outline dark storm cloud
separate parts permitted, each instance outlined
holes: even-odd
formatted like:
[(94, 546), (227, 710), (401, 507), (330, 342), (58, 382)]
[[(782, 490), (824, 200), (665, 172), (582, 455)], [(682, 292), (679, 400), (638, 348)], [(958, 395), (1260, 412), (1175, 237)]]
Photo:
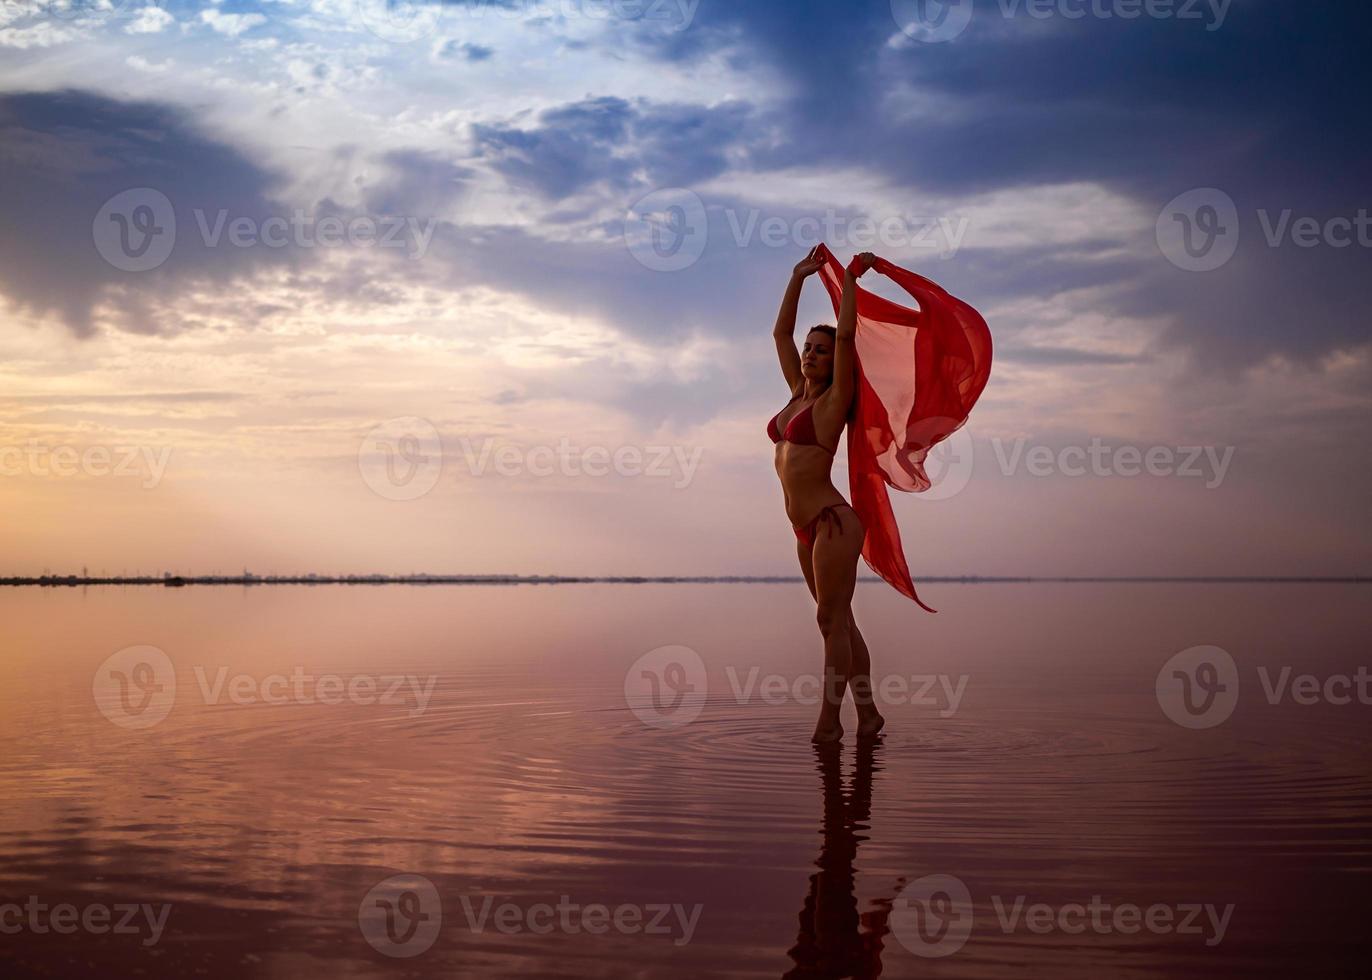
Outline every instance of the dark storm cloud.
[[(19, 306), (42, 313), (56, 312), (79, 335), (91, 332), (91, 311), (109, 287), (126, 287), (129, 306), (136, 309), (140, 295), (163, 294), (191, 282), (229, 280), (268, 258), (269, 249), (206, 248), (201, 239), (194, 212), (200, 211), (211, 226), (219, 212), (261, 220), (274, 212), (267, 198), (273, 178), (232, 149), (200, 135), (181, 112), (159, 104), (119, 102), (83, 91), (0, 95), (0, 207), (6, 217), (0, 235), (0, 291)], [(108, 199), (135, 188), (153, 188), (172, 202), (177, 220), (176, 246), (161, 268), (143, 272), (126, 272), (109, 263), (96, 248), (92, 224)]]
[[(1365, 54), (1372, 18), (1367, 4), (1300, 4), (1269, 0), (1234, 0), (1220, 26), (1208, 31), (1205, 19), (1029, 17), (1020, 3), (1017, 16), (1004, 17), (1005, 0), (979, 1), (969, 29), (949, 44), (904, 40), (887, 3), (848, 6), (763, 2), (703, 6), (690, 39), (660, 39), (661, 56), (690, 61), (741, 35), (743, 48), (788, 79), (793, 94), (784, 111), (786, 141), (753, 158), (755, 166), (858, 165), (876, 169), (898, 185), (950, 194), (1037, 184), (1092, 181), (1132, 198), (1155, 215), (1177, 194), (1195, 187), (1217, 187), (1235, 198), (1243, 231), (1238, 255), (1228, 267), (1212, 273), (1182, 273), (1156, 254), (1119, 268), (1118, 314), (1168, 314), (1178, 321), (1164, 341), (1189, 349), (1207, 367), (1241, 367), (1275, 353), (1306, 361), (1368, 339), (1368, 249), (1268, 245), (1261, 233), (1258, 213), (1350, 219), (1369, 206), (1367, 174), (1372, 171), (1372, 135), (1363, 121), (1372, 72)], [(1068, 286), (1080, 275), (1058, 264), (1058, 275), (1037, 275), (1021, 285), (1040, 295)], [(902, 123), (890, 97), (903, 89), (920, 110)], [(1047, 271), (1026, 255), (1036, 274)]]
[(645, 183), (649, 188), (686, 185), (711, 179), (728, 169), (727, 150), (750, 143), (749, 123), (752, 110), (738, 101), (710, 107), (678, 104), (656, 105), (603, 96), (540, 112), (535, 125), (477, 125), (472, 128), (478, 151), (514, 184), (555, 201), (597, 185), (624, 191)]

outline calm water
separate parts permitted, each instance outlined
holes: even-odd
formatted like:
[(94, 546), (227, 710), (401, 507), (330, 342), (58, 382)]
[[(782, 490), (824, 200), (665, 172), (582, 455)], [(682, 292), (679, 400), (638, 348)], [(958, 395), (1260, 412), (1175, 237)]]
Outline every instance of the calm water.
[[(6, 976), (873, 976), (1023, 977), (1333, 975), (1365, 963), (1372, 842), (1372, 752), (1365, 743), (1370, 711), (1337, 680), (1368, 664), (1369, 590), (1360, 586), (928, 585), (932, 617), (877, 584), (860, 587), (857, 611), (887, 689), (888, 735), (875, 748), (818, 752), (807, 743), (815, 712), (806, 678), (821, 661), (808, 597), (799, 586), (9, 590), (0, 595), (0, 782), (0, 970)], [(1168, 720), (1156, 683), (1169, 657), (1200, 644), (1223, 648), (1237, 665), (1233, 679), (1191, 664), (1193, 720), (1227, 720), (1205, 729)]]

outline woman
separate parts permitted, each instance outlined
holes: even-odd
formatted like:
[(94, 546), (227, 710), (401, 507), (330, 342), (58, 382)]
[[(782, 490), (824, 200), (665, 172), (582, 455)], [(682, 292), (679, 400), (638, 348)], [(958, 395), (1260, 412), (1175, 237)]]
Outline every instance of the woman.
[(838, 742), (844, 735), (839, 715), (846, 691), (851, 689), (859, 720), (858, 738), (877, 736), (886, 723), (873, 702), (869, 651), (852, 615), (851, 604), (866, 531), (857, 514), (831, 482), (831, 469), (838, 441), (849, 419), (856, 393), (857, 363), (856, 356), (857, 278), (877, 260), (873, 253), (862, 253), (846, 271), (837, 328), (819, 325), (808, 332), (802, 351), (797, 351), (794, 336), (799, 298), (805, 279), (820, 270), (824, 261), (817, 247), (794, 268), (773, 332), (782, 371), (793, 397), (769, 424), (768, 433), (776, 445), (775, 463), (785, 496), (785, 506), (797, 537), (797, 551), (806, 582), (815, 600), (825, 653), (824, 695), (813, 739), (815, 743)]

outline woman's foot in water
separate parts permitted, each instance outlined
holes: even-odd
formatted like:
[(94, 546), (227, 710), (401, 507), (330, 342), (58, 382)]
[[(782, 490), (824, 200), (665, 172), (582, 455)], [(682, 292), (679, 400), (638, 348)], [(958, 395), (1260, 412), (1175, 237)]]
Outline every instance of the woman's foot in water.
[(819, 722), (812, 737), (812, 743), (818, 745), (839, 743), (842, 739), (844, 731), (841, 725), (837, 720), (831, 721), (822, 717)]
[(885, 725), (885, 718), (874, 709), (864, 717), (860, 718), (857, 733), (859, 738), (874, 738), (881, 732)]

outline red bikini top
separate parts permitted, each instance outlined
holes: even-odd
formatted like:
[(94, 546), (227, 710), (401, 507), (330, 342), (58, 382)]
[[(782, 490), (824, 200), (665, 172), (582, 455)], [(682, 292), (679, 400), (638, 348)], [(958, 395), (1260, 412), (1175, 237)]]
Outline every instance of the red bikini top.
[(813, 403), (794, 416), (787, 425), (784, 433), (779, 432), (777, 422), (784, 409), (797, 400), (794, 396), (781, 411), (768, 422), (767, 433), (774, 444), (784, 441), (798, 445), (814, 445), (823, 449), (831, 455), (835, 455), (836, 448), (830, 449), (818, 441), (814, 426), (812, 413)]

